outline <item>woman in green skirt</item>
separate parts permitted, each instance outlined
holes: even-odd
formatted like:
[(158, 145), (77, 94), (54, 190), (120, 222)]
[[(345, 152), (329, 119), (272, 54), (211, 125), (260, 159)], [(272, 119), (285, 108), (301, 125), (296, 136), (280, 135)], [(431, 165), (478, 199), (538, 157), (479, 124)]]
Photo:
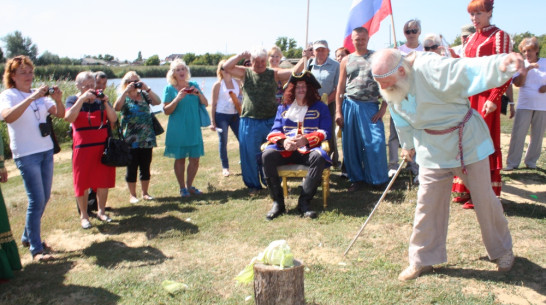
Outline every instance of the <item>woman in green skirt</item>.
[[(13, 237), (9, 223), (7, 211), (2, 194), (0, 189), (0, 282), (13, 278), (13, 270), (20, 270), (22, 267), (17, 247)], [(0, 139), (0, 182), (7, 182), (7, 171), (4, 166), (3, 143), (2, 139)]]

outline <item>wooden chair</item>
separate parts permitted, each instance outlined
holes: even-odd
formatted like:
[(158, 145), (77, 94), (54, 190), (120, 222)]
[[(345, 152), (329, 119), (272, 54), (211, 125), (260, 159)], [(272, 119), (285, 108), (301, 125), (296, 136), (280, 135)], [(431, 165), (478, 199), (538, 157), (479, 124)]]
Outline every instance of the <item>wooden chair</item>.
[[(286, 199), (288, 196), (288, 191), (287, 178), (305, 178), (309, 170), (309, 166), (298, 164), (288, 164), (286, 165), (282, 165), (277, 167), (278, 173), (282, 180), (282, 184), (284, 196)], [(329, 188), (331, 169), (328, 167), (323, 170), (322, 177), (323, 208), (326, 209), (327, 207), (327, 200), (330, 192)], [(321, 144), (321, 147), (327, 152), (329, 152), (329, 148), (328, 141), (324, 140)], [(262, 145), (262, 151), (271, 143), (267, 142)]]

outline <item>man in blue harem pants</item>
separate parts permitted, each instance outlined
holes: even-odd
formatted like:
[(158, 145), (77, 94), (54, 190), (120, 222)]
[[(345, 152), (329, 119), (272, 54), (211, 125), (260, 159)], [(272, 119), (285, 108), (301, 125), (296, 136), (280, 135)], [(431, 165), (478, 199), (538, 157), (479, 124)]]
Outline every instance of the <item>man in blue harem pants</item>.
[(388, 181), (388, 168), (386, 154), (385, 136), (382, 118), (386, 111), (386, 105), (384, 101), (379, 109), (379, 89), (372, 77), (369, 59), (373, 51), (367, 49), (369, 36), (366, 28), (360, 27), (353, 30), (351, 37), (355, 48), (355, 52), (345, 57), (340, 64), (340, 73), (336, 96), (336, 123), (342, 128), (342, 141), (343, 155), (347, 173), (352, 184), (348, 191), (354, 191), (359, 189), (365, 184), (380, 186)]

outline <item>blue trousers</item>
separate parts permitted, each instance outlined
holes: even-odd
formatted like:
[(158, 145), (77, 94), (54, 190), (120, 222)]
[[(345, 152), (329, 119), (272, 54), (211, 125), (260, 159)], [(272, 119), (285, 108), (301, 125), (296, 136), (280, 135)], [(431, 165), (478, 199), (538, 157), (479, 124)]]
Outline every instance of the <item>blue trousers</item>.
[(378, 185), (388, 182), (388, 169), (386, 149), (385, 135), (383, 122), (380, 120), (375, 123), (371, 121), (372, 117), (378, 112), (379, 108), (378, 104), (373, 102), (360, 102), (345, 98), (342, 109), (344, 121), (344, 126), (342, 132), (342, 144), (344, 160), (348, 176), (351, 182), (364, 182), (369, 184)]
[(41, 219), (47, 203), (50, 197), (53, 175), (53, 149), (47, 151), (41, 152), (18, 158), (14, 160), (17, 167), (20, 171), (26, 191), (28, 199), (28, 204), (25, 227), (22, 237), (22, 242), (30, 242), (30, 252), (33, 255), (43, 252), (43, 247), (41, 239)]
[(216, 112), (215, 115), (215, 119), (216, 127), (222, 129), (222, 132), (218, 132), (219, 140), (219, 151), (222, 167), (225, 169), (229, 169), (229, 165), (227, 149), (229, 127), (232, 130), (237, 139), (239, 135), (239, 127), (240, 119), (238, 114), (227, 114)]
[(274, 117), (269, 119), (256, 119), (244, 117), (240, 118), (239, 133), (239, 142), (241, 166), (243, 181), (248, 188), (261, 189), (262, 185), (260, 178), (261, 167), (258, 164), (258, 158), (261, 158), (261, 152), (260, 147), (265, 142), (274, 122)]

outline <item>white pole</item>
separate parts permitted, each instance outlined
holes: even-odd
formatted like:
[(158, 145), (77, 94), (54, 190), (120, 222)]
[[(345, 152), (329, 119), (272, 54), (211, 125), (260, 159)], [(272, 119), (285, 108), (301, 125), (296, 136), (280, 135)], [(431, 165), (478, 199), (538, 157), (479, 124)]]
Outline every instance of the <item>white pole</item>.
[(304, 49), (307, 48), (307, 44), (309, 43), (308, 39), (309, 25), (309, 14), (310, 0), (307, 0), (307, 16), (305, 39), (304, 45)]

